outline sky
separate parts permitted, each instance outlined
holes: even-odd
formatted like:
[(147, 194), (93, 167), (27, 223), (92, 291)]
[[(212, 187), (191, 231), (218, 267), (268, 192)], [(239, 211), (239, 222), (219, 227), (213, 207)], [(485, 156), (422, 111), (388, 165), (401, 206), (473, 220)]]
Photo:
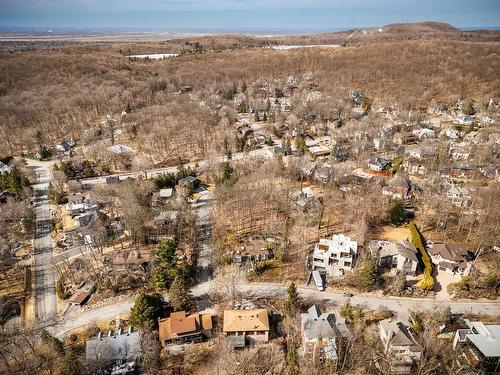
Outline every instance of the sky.
[(323, 31), (361, 27), (375, 27), (397, 22), (439, 21), (446, 22), (458, 27), (500, 27), (500, 0), (289, 0), (0, 0), (0, 26), (7, 27), (20, 26), (42, 28), (117, 28), (125, 30), (180, 31), (190, 30), (207, 31), (253, 30), (258, 31), (274, 30)]

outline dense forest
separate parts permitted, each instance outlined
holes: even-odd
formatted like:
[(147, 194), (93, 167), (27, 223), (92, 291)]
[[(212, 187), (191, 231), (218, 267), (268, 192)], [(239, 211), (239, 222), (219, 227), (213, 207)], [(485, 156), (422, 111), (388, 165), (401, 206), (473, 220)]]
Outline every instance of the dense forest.
[[(250, 102), (259, 100), (258, 88), (284, 85), (287, 75), (313, 75), (319, 90), (329, 97), (324, 104), (332, 110), (354, 90), (362, 90), (379, 105), (396, 105), (400, 108), (416, 109), (434, 102), (453, 103), (460, 98), (468, 97), (484, 105), (500, 93), (499, 80), (500, 64), (498, 44), (486, 42), (434, 41), (409, 41), (333, 49), (314, 49), (279, 51), (263, 48), (254, 48), (202, 53), (184, 54), (174, 59), (155, 61), (129, 61), (123, 54), (123, 46), (77, 46), (4, 54), (0, 60), (2, 74), (0, 78), (0, 119), (1, 123), (0, 152), (4, 154), (16, 154), (35, 151), (40, 144), (53, 144), (66, 135), (81, 140), (85, 131), (108, 114), (116, 113), (125, 108), (131, 108), (139, 125), (134, 131), (153, 135), (152, 140), (162, 132), (168, 132), (168, 139), (178, 139), (178, 144), (187, 138), (201, 150), (220, 142), (221, 129), (232, 117), (230, 111), (213, 111), (226, 103), (214, 94), (233, 86), (254, 83), (255, 92), (249, 91), (247, 95)], [(176, 95), (183, 86), (191, 86), (190, 100)], [(207, 103), (207, 107), (200, 107), (200, 101)]]

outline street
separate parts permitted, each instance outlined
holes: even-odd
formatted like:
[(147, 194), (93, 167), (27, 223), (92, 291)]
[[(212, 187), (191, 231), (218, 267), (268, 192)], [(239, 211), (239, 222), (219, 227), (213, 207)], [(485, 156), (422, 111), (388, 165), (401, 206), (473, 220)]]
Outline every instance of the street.
[(52, 224), (50, 208), (47, 195), (51, 176), (49, 168), (51, 164), (32, 160), (28, 160), (28, 165), (34, 170), (37, 175), (37, 183), (33, 186), (35, 198), (34, 208), (36, 216), (36, 225), (35, 236), (33, 245), (34, 249), (33, 264), (34, 274), (35, 314), (36, 318), (40, 320), (49, 318), (56, 313), (55, 269), (52, 260), (52, 245), (51, 234)]

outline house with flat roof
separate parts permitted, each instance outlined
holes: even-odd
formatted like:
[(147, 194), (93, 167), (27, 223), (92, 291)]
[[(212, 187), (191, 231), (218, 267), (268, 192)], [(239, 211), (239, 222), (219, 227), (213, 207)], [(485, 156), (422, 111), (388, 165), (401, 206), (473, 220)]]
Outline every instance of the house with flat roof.
[(380, 338), (384, 347), (384, 351), (389, 361), (389, 374), (408, 374), (415, 370), (416, 361), (421, 357), (423, 351), (421, 347), (418, 343), (418, 338), (416, 332), (410, 327), (405, 325), (401, 322), (390, 319), (379, 321), (379, 330)]
[(464, 320), (469, 328), (457, 330), (454, 337), (453, 348), (458, 354), (457, 361), (461, 364), (468, 366), (482, 373), (492, 373), (497, 374), (500, 370), (500, 324), (485, 324), (484, 322)]
[(314, 270), (322, 271), (331, 276), (342, 276), (347, 272), (354, 270), (354, 262), (357, 256), (357, 242), (342, 234), (336, 234), (338, 235), (333, 235), (331, 239), (320, 239), (319, 243), (316, 244), (313, 253), (313, 260), (312, 265)]
[(212, 337), (212, 316), (209, 314), (201, 314), (197, 313), (186, 315), (186, 311), (180, 311), (169, 314), (171, 315), (167, 318), (158, 318), (159, 334), (160, 343), (165, 347), (174, 344), (180, 345), (181, 344), (202, 342), (204, 339)]
[(224, 340), (225, 344), (231, 347), (244, 347), (247, 342), (267, 342), (269, 339), (270, 328), (268, 312), (266, 309), (254, 309), (250, 310), (224, 310), (223, 326)]
[(338, 361), (338, 346), (342, 337), (348, 337), (350, 333), (345, 323), (344, 319), (332, 312), (322, 313), (317, 305), (313, 305), (308, 309), (307, 313), (301, 313), (301, 330), (303, 350), (305, 356), (311, 357), (313, 361), (317, 360), (322, 361), (326, 360), (333, 361)]
[(416, 273), (419, 262), (417, 255), (418, 251), (414, 245), (407, 241), (389, 241), (373, 240), (369, 242), (369, 249), (373, 257), (377, 260), (377, 264), (379, 267), (393, 270), (397, 270), (409, 275), (415, 275)]

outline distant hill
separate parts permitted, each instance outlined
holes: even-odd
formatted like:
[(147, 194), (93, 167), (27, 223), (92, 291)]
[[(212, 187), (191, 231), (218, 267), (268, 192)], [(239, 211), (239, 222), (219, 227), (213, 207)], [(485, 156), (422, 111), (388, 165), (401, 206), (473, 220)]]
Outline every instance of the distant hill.
[(385, 25), (383, 28), (383, 32), (394, 33), (418, 33), (441, 32), (460, 32), (461, 30), (451, 25), (446, 23), (436, 22), (420, 22), (418, 23), (397, 23)]

